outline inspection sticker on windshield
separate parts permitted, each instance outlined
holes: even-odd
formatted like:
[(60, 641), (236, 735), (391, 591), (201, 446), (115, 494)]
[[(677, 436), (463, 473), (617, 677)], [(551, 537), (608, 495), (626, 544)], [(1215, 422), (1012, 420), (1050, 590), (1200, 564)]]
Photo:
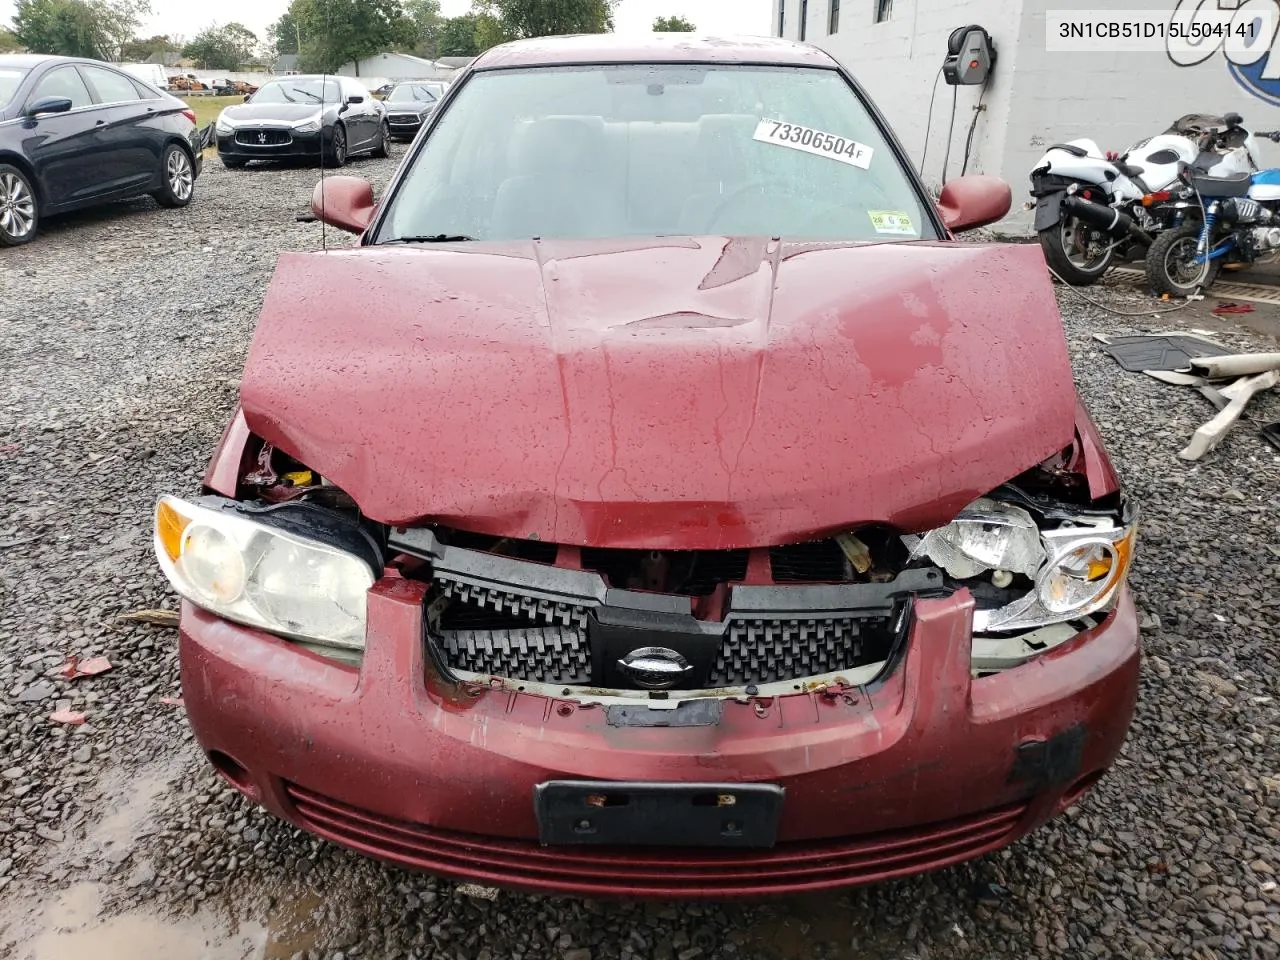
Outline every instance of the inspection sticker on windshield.
[(918, 236), (915, 228), (908, 213), (900, 211), (868, 211), (873, 228), (878, 234), (887, 234), (911, 236)]
[(753, 140), (782, 146), (831, 159), (864, 169), (869, 169), (874, 149), (854, 140), (804, 126), (766, 119), (757, 126)]

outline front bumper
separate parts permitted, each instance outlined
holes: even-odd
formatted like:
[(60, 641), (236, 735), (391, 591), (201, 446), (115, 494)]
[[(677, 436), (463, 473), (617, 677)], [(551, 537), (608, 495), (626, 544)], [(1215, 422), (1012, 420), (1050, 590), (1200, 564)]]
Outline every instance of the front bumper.
[[(1065, 808), (1095, 781), (1119, 753), (1135, 706), (1140, 653), (1133, 605), (1128, 593), (1101, 625), (1022, 667), (974, 681), (970, 672), (972, 602), (966, 594), (919, 602), (905, 654), (886, 680), (868, 687), (726, 701), (718, 725), (668, 728), (612, 726), (602, 707), (522, 692), (513, 684), (459, 685), (443, 681), (428, 661), (423, 643), (422, 584), (388, 577), (369, 593), (367, 648), (361, 669), (343, 666), (184, 604), (180, 640), (183, 695), (196, 737), (228, 781), (277, 815), (309, 831), (386, 861), (461, 879), (534, 891), (595, 895), (706, 897), (777, 895), (878, 881), (953, 864), (1005, 846)], [(766, 851), (540, 846), (533, 800), (536, 785), (562, 779), (667, 782), (757, 782), (781, 785), (786, 791), (776, 846)]]
[(236, 131), (229, 135), (217, 134), (216, 139), (219, 156), (242, 160), (310, 159), (320, 161), (323, 152), (329, 149), (331, 138), (330, 131), (326, 128), (318, 132), (303, 134), (289, 130), (290, 142), (283, 144), (241, 144), (236, 138)]

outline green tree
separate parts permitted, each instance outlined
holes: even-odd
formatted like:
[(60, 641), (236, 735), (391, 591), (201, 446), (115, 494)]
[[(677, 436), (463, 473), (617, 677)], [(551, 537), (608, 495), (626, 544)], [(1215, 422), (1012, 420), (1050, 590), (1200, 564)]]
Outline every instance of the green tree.
[(682, 16), (658, 17), (654, 19), (653, 26), (653, 32), (695, 32), (697, 28), (692, 22)]
[(292, 0), (289, 11), (299, 28), (301, 36), (300, 67), (309, 72), (331, 72), (348, 63), (388, 50), (413, 48), (416, 36), (414, 20), (408, 15), (402, 0)]
[(463, 15), (443, 19), (438, 30), (436, 57), (475, 57), (481, 52), (477, 35), (479, 26), (479, 15), (470, 13)]
[(15, 34), (10, 30), (0, 27), (0, 53), (8, 53), (19, 52), (23, 49), (22, 45), (18, 40)]
[(440, 0), (405, 0), (405, 12), (413, 25), (414, 40), (409, 49), (413, 53), (432, 59), (439, 56), (440, 33), (444, 20), (440, 12)]
[(257, 41), (256, 35), (242, 24), (232, 23), (223, 26), (214, 24), (201, 31), (182, 48), (183, 56), (195, 60), (201, 68), (210, 69), (232, 70), (253, 58)]
[(148, 0), (89, 0), (102, 36), (103, 50), (106, 59), (117, 61), (121, 60), (124, 47), (135, 38), (142, 21), (152, 13)]
[(23, 47), (33, 53), (103, 58), (108, 55), (109, 42), (94, 6), (84, 0), (18, 0), (12, 22), (13, 35)]
[(267, 29), (267, 40), (276, 54), (282, 55), (295, 54), (299, 53), (300, 33), (298, 26), (291, 13), (286, 12)]
[(610, 32), (614, 27), (613, 12), (620, 0), (474, 0), (473, 10), (496, 18), (509, 38), (515, 39), (554, 35)]
[(154, 54), (169, 50), (181, 48), (169, 35), (156, 35), (146, 39), (138, 38), (131, 39), (123, 45), (120, 56), (121, 60), (129, 62), (145, 62)]

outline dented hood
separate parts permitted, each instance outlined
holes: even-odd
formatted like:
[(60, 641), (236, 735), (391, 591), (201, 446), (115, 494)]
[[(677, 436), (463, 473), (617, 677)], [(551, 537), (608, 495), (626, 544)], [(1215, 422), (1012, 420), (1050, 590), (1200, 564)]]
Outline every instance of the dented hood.
[(1076, 397), (1057, 306), (1037, 247), (949, 243), (805, 244), (738, 238), (369, 247), (282, 256), (266, 300), (242, 380), (242, 408), (250, 429), (345, 489), (372, 519), (396, 525), (438, 522), (483, 533), (584, 545), (662, 549), (716, 549), (789, 542), (876, 521), (917, 530), (947, 522), (965, 504), (1072, 443)]

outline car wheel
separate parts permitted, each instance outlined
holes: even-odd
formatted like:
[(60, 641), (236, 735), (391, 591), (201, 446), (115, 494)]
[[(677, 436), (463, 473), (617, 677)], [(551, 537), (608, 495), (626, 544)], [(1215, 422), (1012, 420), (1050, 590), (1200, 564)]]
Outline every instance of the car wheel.
[(10, 165), (0, 164), (0, 246), (16, 246), (29, 242), (35, 236), (39, 218), (39, 204), (31, 182), (23, 172)]
[(174, 208), (186, 206), (191, 200), (194, 194), (195, 176), (194, 167), (190, 157), (185, 150), (176, 144), (169, 144), (163, 155), (161, 169), (163, 186), (152, 194), (153, 198), (164, 207)]
[(325, 165), (330, 167), (339, 168), (345, 165), (347, 161), (347, 145), (344, 127), (340, 124), (335, 126), (332, 136), (331, 143), (324, 160)]
[(389, 156), (390, 131), (388, 123), (385, 120), (381, 122), (378, 144), (372, 152), (372, 156), (376, 158), (385, 158)]

